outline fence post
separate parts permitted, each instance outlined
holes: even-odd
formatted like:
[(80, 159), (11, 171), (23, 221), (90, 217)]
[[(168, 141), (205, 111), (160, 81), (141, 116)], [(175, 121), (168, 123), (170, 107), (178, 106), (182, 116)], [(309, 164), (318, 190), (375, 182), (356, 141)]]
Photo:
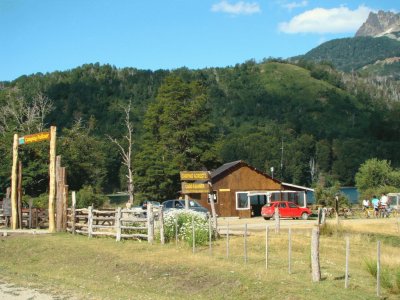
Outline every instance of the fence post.
[(290, 275), (291, 273), (291, 229), (289, 226), (288, 233), (288, 271)]
[(322, 211), (321, 224), (323, 224), (323, 226), (326, 222), (326, 208), (323, 208)]
[(148, 233), (148, 243), (153, 243), (154, 239), (154, 220), (153, 211), (153, 207), (151, 203), (148, 203), (147, 206), (147, 215)]
[(247, 265), (248, 258), (247, 257), (247, 223), (245, 224), (244, 233), (244, 261)]
[(175, 222), (175, 237), (176, 247), (178, 244), (178, 218), (176, 215)]
[(320, 226), (322, 222), (322, 211), (321, 207), (318, 208), (317, 221), (317, 225)]
[(266, 225), (266, 229), (265, 246), (265, 258), (266, 260), (265, 265), (267, 271), (268, 268), (268, 245), (269, 233), (269, 229), (268, 225)]
[(72, 191), (72, 201), (71, 214), (72, 230), (72, 234), (73, 234), (77, 233), (75, 231), (76, 213), (76, 192), (74, 191)]
[(279, 233), (280, 231), (280, 223), (279, 208), (277, 207), (276, 206), (274, 211), (275, 227), (275, 233)]
[(161, 244), (165, 244), (165, 240), (164, 227), (164, 219), (163, 210), (163, 206), (160, 206), (159, 211), (159, 215), (160, 231), (160, 240)]
[(348, 235), (346, 238), (346, 254), (345, 271), (345, 286), (346, 290), (348, 288), (349, 280), (349, 263), (350, 247), (350, 243)]
[(118, 207), (115, 216), (115, 224), (114, 222), (116, 233), (116, 241), (120, 241), (121, 239), (121, 215), (122, 217), (121, 207)]
[(208, 214), (209, 231), (209, 252), (211, 256), (212, 254), (212, 233), (211, 218), (210, 214)]
[(312, 276), (312, 281), (315, 282), (319, 282), (321, 278), (320, 268), (319, 253), (319, 227), (312, 229), (311, 250), (311, 256)]
[(90, 206), (88, 208), (88, 237), (90, 238), (92, 237), (93, 227), (92, 228), (93, 222), (93, 208), (94, 207)]
[(33, 200), (31, 199), (29, 199), (29, 215), (28, 228), (31, 229), (32, 227), (32, 212)]
[(379, 240), (377, 243), (377, 272), (376, 277), (377, 275), (377, 281), (376, 292), (378, 297), (380, 297), (380, 268), (381, 270), (380, 261), (380, 257), (381, 251), (380, 249), (381, 243)]
[(195, 228), (194, 221), (194, 217), (192, 214), (192, 239), (193, 255), (195, 252)]
[(226, 241), (226, 257), (229, 258), (229, 251), (230, 253), (229, 248), (229, 222), (228, 220), (227, 226)]

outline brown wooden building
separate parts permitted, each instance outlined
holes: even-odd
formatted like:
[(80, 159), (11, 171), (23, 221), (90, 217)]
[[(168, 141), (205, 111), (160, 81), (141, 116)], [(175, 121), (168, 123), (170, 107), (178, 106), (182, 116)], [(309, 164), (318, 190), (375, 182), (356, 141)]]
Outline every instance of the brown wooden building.
[[(296, 203), (301, 206), (307, 205), (306, 198), (306, 192), (312, 189), (290, 184), (283, 183), (278, 180), (273, 178), (242, 161), (234, 161), (223, 165), (211, 173), (211, 180), (216, 211), (218, 216), (227, 217), (237, 216), (243, 218), (249, 218), (253, 216), (259, 216), (261, 213), (261, 207), (270, 201), (288, 200)], [(210, 201), (211, 195), (203, 194), (189, 194), (190, 198), (196, 199), (201, 205), (207, 208), (211, 211)]]

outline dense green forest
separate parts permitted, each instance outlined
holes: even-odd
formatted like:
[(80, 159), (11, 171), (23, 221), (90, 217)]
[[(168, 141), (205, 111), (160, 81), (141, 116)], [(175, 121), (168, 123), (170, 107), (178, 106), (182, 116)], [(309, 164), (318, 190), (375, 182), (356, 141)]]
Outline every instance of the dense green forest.
[[(341, 74), (328, 64), (318, 64), (301, 61), (296, 64), (270, 59), (260, 63), (250, 61), (230, 67), (196, 70), (182, 69), (153, 71), (130, 68), (119, 69), (109, 65), (89, 64), (68, 71), (23, 76), (13, 81), (0, 83), (0, 156), (0, 192), (4, 193), (10, 177), (12, 134), (24, 135), (44, 130), (54, 124), (58, 130), (57, 153), (61, 155), (63, 164), (67, 169), (69, 190), (93, 188), (98, 194), (126, 190), (126, 168), (122, 165), (118, 147), (108, 137), (117, 138), (123, 147), (126, 143), (125, 108), (131, 103), (130, 119), (134, 127), (133, 161), (135, 195), (137, 200), (146, 199), (162, 200), (178, 196), (180, 170), (213, 169), (227, 162), (241, 159), (267, 173), (274, 166), (276, 177), (286, 182), (308, 186), (332, 178), (344, 185), (353, 185), (355, 172), (364, 161), (374, 157), (391, 161), (393, 167), (400, 167), (400, 103), (381, 97), (362, 82), (346, 82)], [(20, 156), (23, 162), (23, 191), (29, 196), (39, 196), (48, 190), (48, 145), (43, 143), (20, 146)]]
[[(400, 41), (386, 37), (356, 37), (354, 38), (349, 38), (337, 39), (326, 42), (306, 53), (306, 54), (300, 57), (303, 59), (318, 62), (325, 61), (329, 61), (339, 70), (349, 72), (360, 69), (365, 66), (375, 63), (376, 61), (391, 57), (400, 57)], [(394, 67), (396, 72), (399, 72), (398, 65)]]

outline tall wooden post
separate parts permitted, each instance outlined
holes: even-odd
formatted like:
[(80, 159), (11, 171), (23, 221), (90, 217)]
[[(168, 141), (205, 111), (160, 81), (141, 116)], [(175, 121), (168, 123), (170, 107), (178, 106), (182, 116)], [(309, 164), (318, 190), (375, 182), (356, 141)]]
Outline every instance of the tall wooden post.
[(74, 191), (72, 191), (72, 199), (71, 212), (72, 230), (72, 234), (75, 234), (76, 226), (75, 227), (76, 221), (76, 192)]
[(56, 167), (55, 171), (56, 181), (56, 202), (55, 206), (56, 210), (56, 231), (60, 233), (62, 226), (62, 192), (63, 194), (62, 185), (61, 162), (61, 156), (57, 154), (56, 159)]
[(11, 184), (11, 202), (12, 224), (12, 228), (13, 230), (17, 229), (18, 220), (17, 203), (17, 172), (18, 150), (18, 134), (14, 134), (13, 145), (13, 158), (12, 163)]
[(320, 236), (319, 227), (317, 227), (312, 230), (311, 251), (311, 257), (312, 277), (312, 281), (315, 282), (319, 282), (321, 279), (320, 265), (319, 254), (319, 240)]
[[(68, 189), (69, 185), (64, 185), (63, 193), (64, 191), (63, 198), (63, 218), (62, 227), (63, 231), (66, 231), (67, 225), (67, 217), (68, 199), (68, 194), (69, 196)], [(64, 179), (65, 177), (65, 172), (64, 173)], [(63, 168), (64, 170), (65, 171), (65, 168)]]
[(17, 191), (18, 191), (17, 196), (17, 202), (18, 220), (18, 224), (19, 224), (18, 228), (21, 229), (22, 229), (22, 163), (20, 160), (18, 163), (18, 173), (17, 178), (18, 176)]
[(49, 219), (49, 232), (55, 232), (55, 219), (54, 206), (56, 191), (56, 180), (55, 176), (56, 156), (56, 127), (51, 125), (50, 130), (50, 154), (49, 177), (49, 201), (48, 205)]

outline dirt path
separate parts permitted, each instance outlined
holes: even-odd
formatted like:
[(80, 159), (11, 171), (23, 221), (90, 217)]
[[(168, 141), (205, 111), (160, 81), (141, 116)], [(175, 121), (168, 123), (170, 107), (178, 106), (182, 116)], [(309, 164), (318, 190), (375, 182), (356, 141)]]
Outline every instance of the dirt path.
[(46, 300), (64, 299), (66, 298), (52, 296), (50, 295), (44, 294), (32, 289), (19, 287), (15, 285), (2, 282), (0, 282), (0, 299), (5, 300), (31, 300), (35, 299)]

